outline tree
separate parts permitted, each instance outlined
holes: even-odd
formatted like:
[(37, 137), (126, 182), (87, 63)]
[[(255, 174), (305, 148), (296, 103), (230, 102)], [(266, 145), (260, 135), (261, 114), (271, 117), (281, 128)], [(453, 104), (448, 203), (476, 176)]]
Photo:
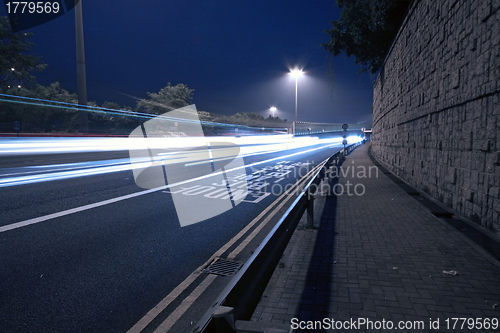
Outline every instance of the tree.
[(143, 110), (148, 113), (155, 114), (162, 114), (169, 111), (184, 107), (190, 104), (191, 102), (194, 89), (189, 89), (187, 85), (181, 84), (174, 86), (169, 82), (167, 86), (162, 89), (157, 93), (152, 93), (148, 92), (149, 100), (140, 100), (137, 104), (137, 110)]
[[(118, 103), (105, 101), (101, 107), (110, 110), (100, 110), (99, 112), (95, 111), (91, 112), (89, 116), (89, 127), (94, 131), (102, 133), (125, 134), (129, 134), (136, 127), (140, 125), (140, 120), (137, 118), (130, 115), (133, 115), (132, 109), (128, 106), (120, 106)], [(109, 112), (111, 110), (124, 111), (126, 112), (117, 113)]]
[(232, 116), (231, 117), (235, 119), (235, 121), (241, 120), (243, 121), (247, 120), (258, 121), (264, 121), (265, 119), (263, 116), (253, 112), (240, 112), (242, 113), (237, 113)]
[(273, 126), (286, 127), (286, 124), (287, 120), (282, 120), (278, 117), (272, 118), (273, 117), (265, 118), (263, 116), (253, 112), (240, 112), (242, 113), (237, 113), (230, 116), (218, 116), (214, 117), (213, 121), (219, 123), (242, 125), (258, 127), (266, 127)]
[(282, 122), (287, 122), (287, 119), (282, 120), (282, 119), (277, 116), (276, 117), (272, 117), (272, 115), (269, 115), (268, 118), (265, 119), (266, 122), (277, 122), (275, 123)]
[(59, 82), (54, 82), (48, 86), (36, 85), (32, 90), (31, 88), (32, 93), (32, 97), (48, 100), (58, 101), (61, 102), (77, 104), (79, 99), (75, 93), (70, 93), (66, 90), (62, 88)]
[(33, 34), (25, 33), (13, 33), (9, 21), (7, 17), (1, 16), (0, 19), (0, 89), (4, 90), (9, 88), (9, 86), (15, 86), (27, 84), (35, 84), (35, 77), (30, 74), (34, 71), (40, 71), (46, 68), (47, 65), (41, 63), (41, 58), (35, 55), (26, 53), (31, 50), (33, 44), (27, 40)]
[[(9, 130), (4, 126), (14, 119), (19, 120), (23, 123), (23, 131), (30, 132), (70, 132), (75, 131), (78, 127), (78, 122), (77, 111), (70, 107), (66, 108), (59, 105), (53, 105), (50, 103), (40, 103), (37, 101), (25, 101), (21, 103), (0, 102), (0, 119), (4, 121), (3, 130)], [(18, 88), (14, 87), (5, 90), (5, 94), (46, 100), (51, 100), (69, 103), (77, 103), (77, 98), (76, 94), (72, 94), (60, 87), (60, 83), (56, 82), (48, 86), (35, 85), (28, 89), (25, 87)]]
[(360, 64), (362, 68), (361, 72), (369, 71), (373, 74), (380, 69), (388, 52), (392, 42), (405, 16), (411, 0), (336, 0), (335, 5), (342, 9), (340, 17), (337, 21), (330, 21), (332, 28), (324, 31), (330, 36), (330, 41), (322, 44), (323, 48), (336, 56), (343, 52), (349, 57), (354, 55), (356, 64)]
[(201, 121), (214, 121), (215, 117), (211, 114), (209, 112), (203, 111), (199, 111), (198, 109), (198, 116)]

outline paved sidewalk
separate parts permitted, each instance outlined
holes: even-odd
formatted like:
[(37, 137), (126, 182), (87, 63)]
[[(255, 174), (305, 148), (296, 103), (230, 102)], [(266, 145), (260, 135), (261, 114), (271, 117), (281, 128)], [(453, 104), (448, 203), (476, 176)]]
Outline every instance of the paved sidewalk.
[[(253, 316), (252, 321), (291, 324), (292, 318), (298, 318), (304, 326), (309, 321), (322, 321), (325, 317), (337, 321), (366, 320), (372, 322), (373, 329), (367, 325), (355, 327), (360, 331), (389, 331), (389, 329), (376, 329), (385, 319), (387, 328), (390, 320), (396, 327), (403, 320), (408, 325), (425, 325), (418, 331), (467, 332), (468, 321), (461, 330), (462, 321), (455, 322), (454, 318), (480, 318), (473, 326), (500, 318), (500, 263), (456, 230), (434, 216), (412, 197), (381, 172), (376, 173), (374, 165), (368, 156), (369, 143), (358, 148), (347, 157), (341, 168), (349, 173), (338, 180), (337, 194), (344, 185), (344, 194), (324, 196), (316, 200), (321, 208), (315, 212), (319, 225), (317, 230), (297, 228)], [(358, 195), (364, 187), (365, 193), (359, 196), (346, 194), (348, 181), (352, 194), (356, 183)], [(293, 332), (322, 332), (324, 329), (298, 329)], [(500, 326), (495, 330), (491, 328), (468, 331), (500, 331)], [(367, 171), (370, 166), (372, 173), (370, 178)], [(339, 331), (354, 331), (353, 327)], [(418, 330), (397, 329), (401, 332)], [(366, 178), (361, 172), (366, 169)]]

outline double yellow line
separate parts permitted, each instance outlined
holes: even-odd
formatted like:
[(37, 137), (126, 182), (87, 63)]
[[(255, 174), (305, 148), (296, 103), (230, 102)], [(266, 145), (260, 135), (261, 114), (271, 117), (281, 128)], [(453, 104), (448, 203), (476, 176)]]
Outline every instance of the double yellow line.
[[(234, 259), (261, 231), (280, 211), (293, 198), (293, 194), (304, 190), (304, 185), (324, 166), (328, 159), (327, 159), (311, 170), (303, 177), (286, 191), (247, 225), (236, 235), (222, 247), (211, 256), (204, 264), (200, 266), (134, 325), (127, 333), (140, 333), (163, 311), (176, 299), (203, 273), (204, 269), (236, 243), (241, 240), (240, 244), (231, 252), (227, 256), (228, 259)], [(209, 273), (205, 278), (160, 325), (154, 332), (156, 333), (167, 332), (190, 307), (199, 296), (210, 286), (217, 276)], [(244, 237), (256, 224), (257, 226), (251, 233)]]

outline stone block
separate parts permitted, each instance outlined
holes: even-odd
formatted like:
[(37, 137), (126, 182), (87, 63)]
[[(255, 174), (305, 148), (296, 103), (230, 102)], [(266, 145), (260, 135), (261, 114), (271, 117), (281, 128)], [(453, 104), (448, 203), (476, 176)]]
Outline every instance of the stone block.
[[(494, 103), (493, 102), (492, 111), (492, 115), (499, 116), (500, 114), (500, 102), (498, 101)], [(500, 94), (497, 94), (497, 99), (498, 97)], [(497, 119), (498, 121), (498, 116)], [(498, 126), (497, 129), (499, 128)]]
[(457, 89), (460, 85), (460, 70), (455, 70), (455, 73), (454, 71), (452, 79), (452, 83), (451, 85), (453, 89)]
[(457, 180), (457, 172), (456, 168), (450, 168), (446, 174), (446, 181), (451, 184), (456, 184)]
[(470, 170), (469, 172), (465, 172), (462, 174), (463, 178), (461, 184), (462, 182), (463, 187), (465, 190), (469, 190), (471, 187), (471, 179)]
[(493, 187), (489, 187), (488, 192), (488, 196), (489, 196), (495, 199), (500, 199), (500, 187), (496, 187), (492, 186)]
[(494, 211), (500, 214), (500, 200), (493, 200), (493, 205), (492, 207)]
[(479, 19), (483, 22), (485, 21), (491, 16), (492, 12), (492, 0), (485, 0), (479, 2)]

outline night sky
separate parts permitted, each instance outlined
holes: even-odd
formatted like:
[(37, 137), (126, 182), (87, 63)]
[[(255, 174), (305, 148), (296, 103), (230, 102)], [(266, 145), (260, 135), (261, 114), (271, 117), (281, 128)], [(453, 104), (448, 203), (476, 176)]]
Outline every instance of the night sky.
[[(358, 74), (360, 67), (354, 64), (353, 59), (342, 56), (332, 57), (319, 45), (329, 39), (323, 31), (331, 26), (329, 20), (336, 20), (341, 12), (332, 1), (257, 0), (249, 1), (221, 0), (171, 0), (141, 1), (119, 0), (82, 0), (84, 29), (88, 100), (100, 103), (110, 101), (135, 107), (135, 98), (147, 98), (146, 92), (157, 92), (169, 82), (173, 84), (184, 83), (194, 90), (194, 99), (197, 109), (218, 114), (233, 114), (239, 112), (255, 112), (265, 116), (270, 115), (269, 107), (277, 106), (277, 117), (293, 120), (295, 104), (295, 81), (286, 74), (294, 67), (304, 68), (305, 74), (298, 82), (298, 106), (299, 120), (317, 122), (346, 122), (353, 123), (371, 121), (372, 87), (375, 76), (366, 73)], [(57, 81), (70, 92), (76, 92), (76, 70), (74, 10), (67, 14), (43, 25), (27, 30), (33, 33), (34, 52), (43, 57), (43, 61), (49, 65), (47, 70), (35, 74), (42, 85)], [(6, 15), (5, 7), (1, 6), (0, 15)]]

